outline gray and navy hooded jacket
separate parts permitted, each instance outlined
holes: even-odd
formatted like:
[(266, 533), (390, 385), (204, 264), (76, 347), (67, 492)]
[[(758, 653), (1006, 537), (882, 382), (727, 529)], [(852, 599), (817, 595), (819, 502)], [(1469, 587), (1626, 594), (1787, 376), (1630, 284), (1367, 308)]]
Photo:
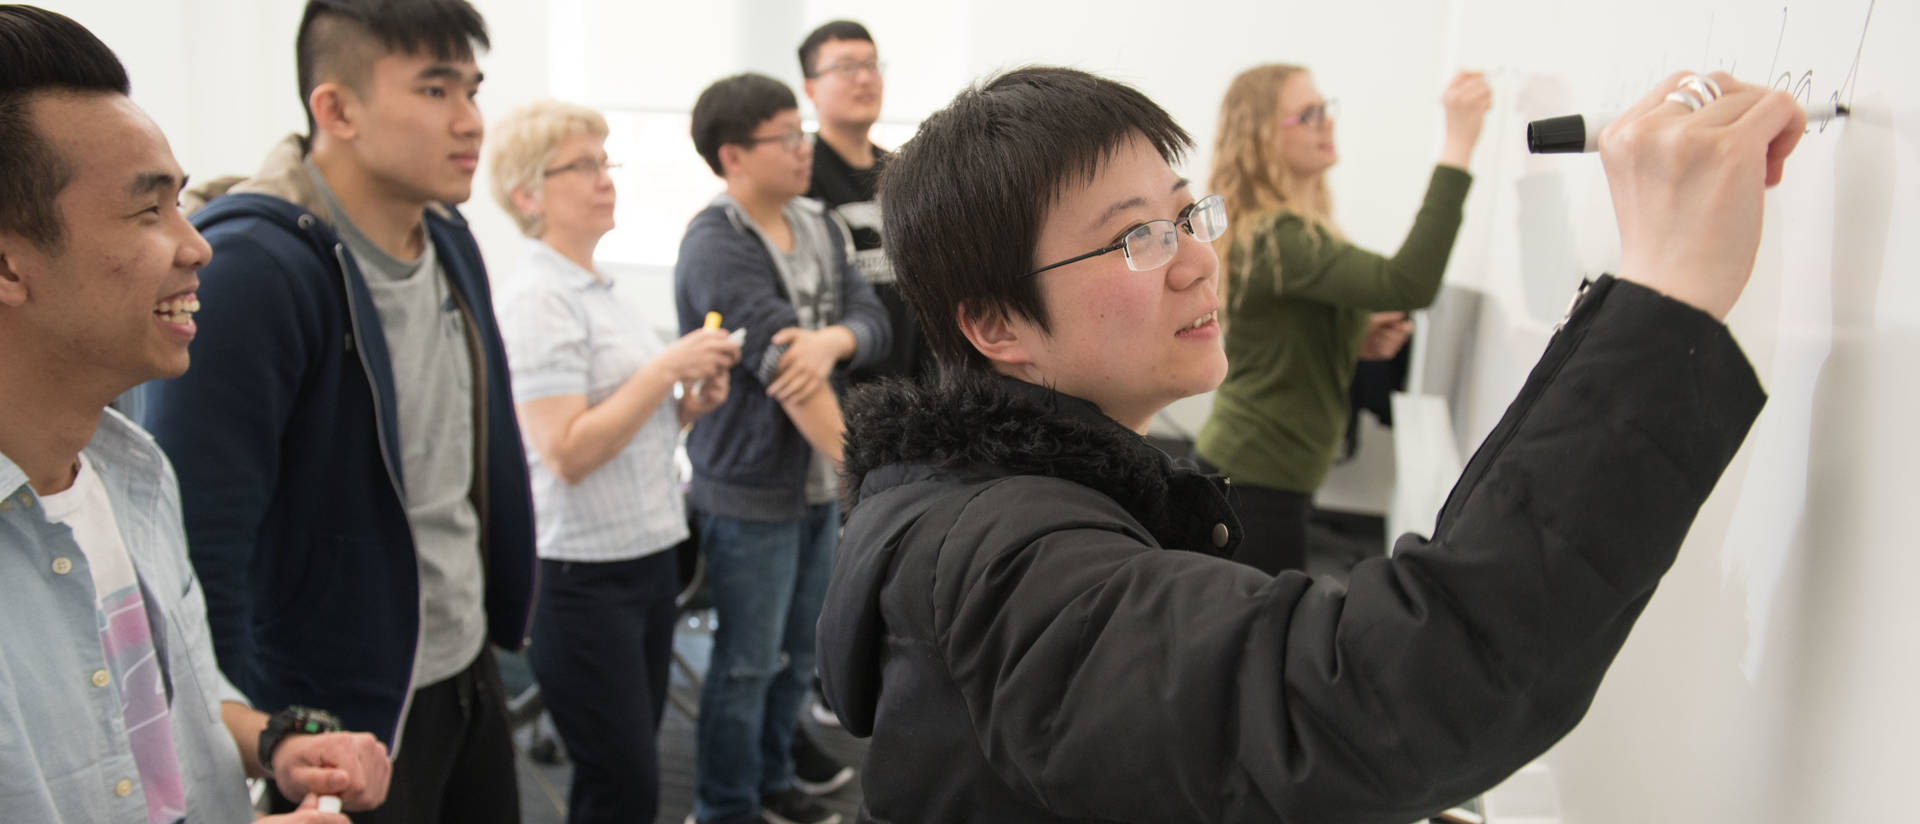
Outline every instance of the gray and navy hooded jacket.
[[(728, 401), (696, 422), (686, 445), (694, 471), (687, 498), (691, 507), (708, 513), (756, 521), (791, 521), (806, 515), (806, 475), (813, 451), (777, 401), (765, 394), (783, 350), (769, 340), (780, 329), (802, 325), (787, 284), (783, 261), (732, 199), (723, 194), (692, 219), (680, 247), (674, 275), (677, 313), (682, 334), (700, 328), (708, 311), (721, 312), (725, 328), (747, 330), (740, 359), (732, 371)], [(844, 393), (848, 371), (879, 362), (891, 348), (891, 332), (886, 310), (851, 260), (850, 234), (842, 223), (816, 201), (797, 197), (786, 209), (795, 233), (807, 233), (806, 248), (828, 251), (824, 264), (830, 293), (821, 302), (828, 316), (819, 319), (819, 326), (843, 325), (852, 331), (857, 343), (855, 356), (837, 366), (831, 379), (835, 392)]]

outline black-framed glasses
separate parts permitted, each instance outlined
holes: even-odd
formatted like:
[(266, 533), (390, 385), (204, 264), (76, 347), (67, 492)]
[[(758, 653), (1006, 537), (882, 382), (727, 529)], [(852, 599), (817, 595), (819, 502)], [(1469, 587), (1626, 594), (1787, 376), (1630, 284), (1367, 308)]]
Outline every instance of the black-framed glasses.
[(1123, 251), (1129, 268), (1134, 271), (1149, 271), (1167, 265), (1176, 254), (1178, 243), (1177, 232), (1183, 230), (1201, 242), (1210, 242), (1222, 236), (1227, 228), (1227, 216), (1222, 195), (1214, 194), (1186, 206), (1174, 220), (1159, 219), (1137, 224), (1124, 231), (1113, 244), (1038, 268), (1028, 273), (1029, 278), (1045, 271), (1118, 250)]
[(750, 149), (762, 143), (777, 142), (782, 149), (791, 152), (796, 151), (803, 145), (807, 138), (807, 134), (799, 129), (775, 135), (749, 137), (739, 144)]
[(840, 74), (849, 78), (858, 76), (861, 72), (870, 71), (877, 75), (884, 75), (887, 66), (884, 61), (875, 59), (863, 61), (843, 61), (822, 68), (809, 77), (816, 78), (830, 74)]
[(621, 168), (621, 163), (589, 157), (583, 157), (572, 162), (544, 169), (542, 173), (544, 177), (551, 177), (558, 174), (577, 172), (596, 178), (603, 173), (610, 173), (614, 170)]
[(1303, 125), (1309, 128), (1316, 128), (1326, 122), (1336, 118), (1339, 110), (1338, 99), (1328, 99), (1306, 107), (1296, 114), (1281, 121), (1281, 125)]

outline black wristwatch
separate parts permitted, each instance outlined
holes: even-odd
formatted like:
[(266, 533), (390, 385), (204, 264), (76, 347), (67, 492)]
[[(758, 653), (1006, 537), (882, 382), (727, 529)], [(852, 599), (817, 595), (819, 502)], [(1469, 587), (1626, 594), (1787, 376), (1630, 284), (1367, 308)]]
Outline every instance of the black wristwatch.
[(288, 736), (338, 732), (344, 729), (339, 720), (327, 711), (296, 705), (291, 705), (270, 716), (266, 726), (259, 735), (257, 753), (262, 769), (272, 772), (272, 755), (276, 747)]

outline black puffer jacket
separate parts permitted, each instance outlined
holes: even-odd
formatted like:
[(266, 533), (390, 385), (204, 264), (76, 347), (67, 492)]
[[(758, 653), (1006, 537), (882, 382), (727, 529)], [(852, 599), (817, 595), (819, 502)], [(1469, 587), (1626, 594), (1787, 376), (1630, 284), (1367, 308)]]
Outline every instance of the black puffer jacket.
[(830, 701), (853, 733), (871, 736), (863, 820), (884, 822), (1227, 821), (1408, 822), (1486, 789), (1543, 751), (1575, 724), (1765, 399), (1750, 367), (1720, 322), (1642, 288), (1605, 278), (1589, 289), (1453, 492), (1431, 541), (1403, 537), (1394, 557), (1359, 564), (1344, 587), (1291, 572), (1274, 578), (1213, 556), (1217, 524), (1234, 525), (1213, 483), (1173, 467), (1158, 452), (1084, 402), (1007, 379), (952, 380), (938, 389), (877, 385), (850, 401), (847, 461), (854, 498), (820, 625), (820, 666)]

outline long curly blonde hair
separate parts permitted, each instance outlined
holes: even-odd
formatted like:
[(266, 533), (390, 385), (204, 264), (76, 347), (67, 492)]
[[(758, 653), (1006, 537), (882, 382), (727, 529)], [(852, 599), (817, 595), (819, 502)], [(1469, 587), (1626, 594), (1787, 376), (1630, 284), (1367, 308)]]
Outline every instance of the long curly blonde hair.
[[(1208, 189), (1222, 196), (1230, 219), (1227, 233), (1213, 242), (1224, 273), (1219, 282), (1222, 300), (1232, 307), (1241, 296), (1246, 273), (1234, 258), (1234, 251), (1253, 230), (1269, 223), (1270, 216), (1284, 212), (1299, 216), (1309, 227), (1340, 237), (1332, 217), (1332, 204), (1324, 173), (1302, 178), (1291, 173), (1279, 155), (1281, 89), (1290, 78), (1307, 70), (1297, 65), (1269, 64), (1247, 69), (1235, 77), (1222, 100), (1213, 148)], [(1281, 281), (1275, 273), (1276, 289)]]

